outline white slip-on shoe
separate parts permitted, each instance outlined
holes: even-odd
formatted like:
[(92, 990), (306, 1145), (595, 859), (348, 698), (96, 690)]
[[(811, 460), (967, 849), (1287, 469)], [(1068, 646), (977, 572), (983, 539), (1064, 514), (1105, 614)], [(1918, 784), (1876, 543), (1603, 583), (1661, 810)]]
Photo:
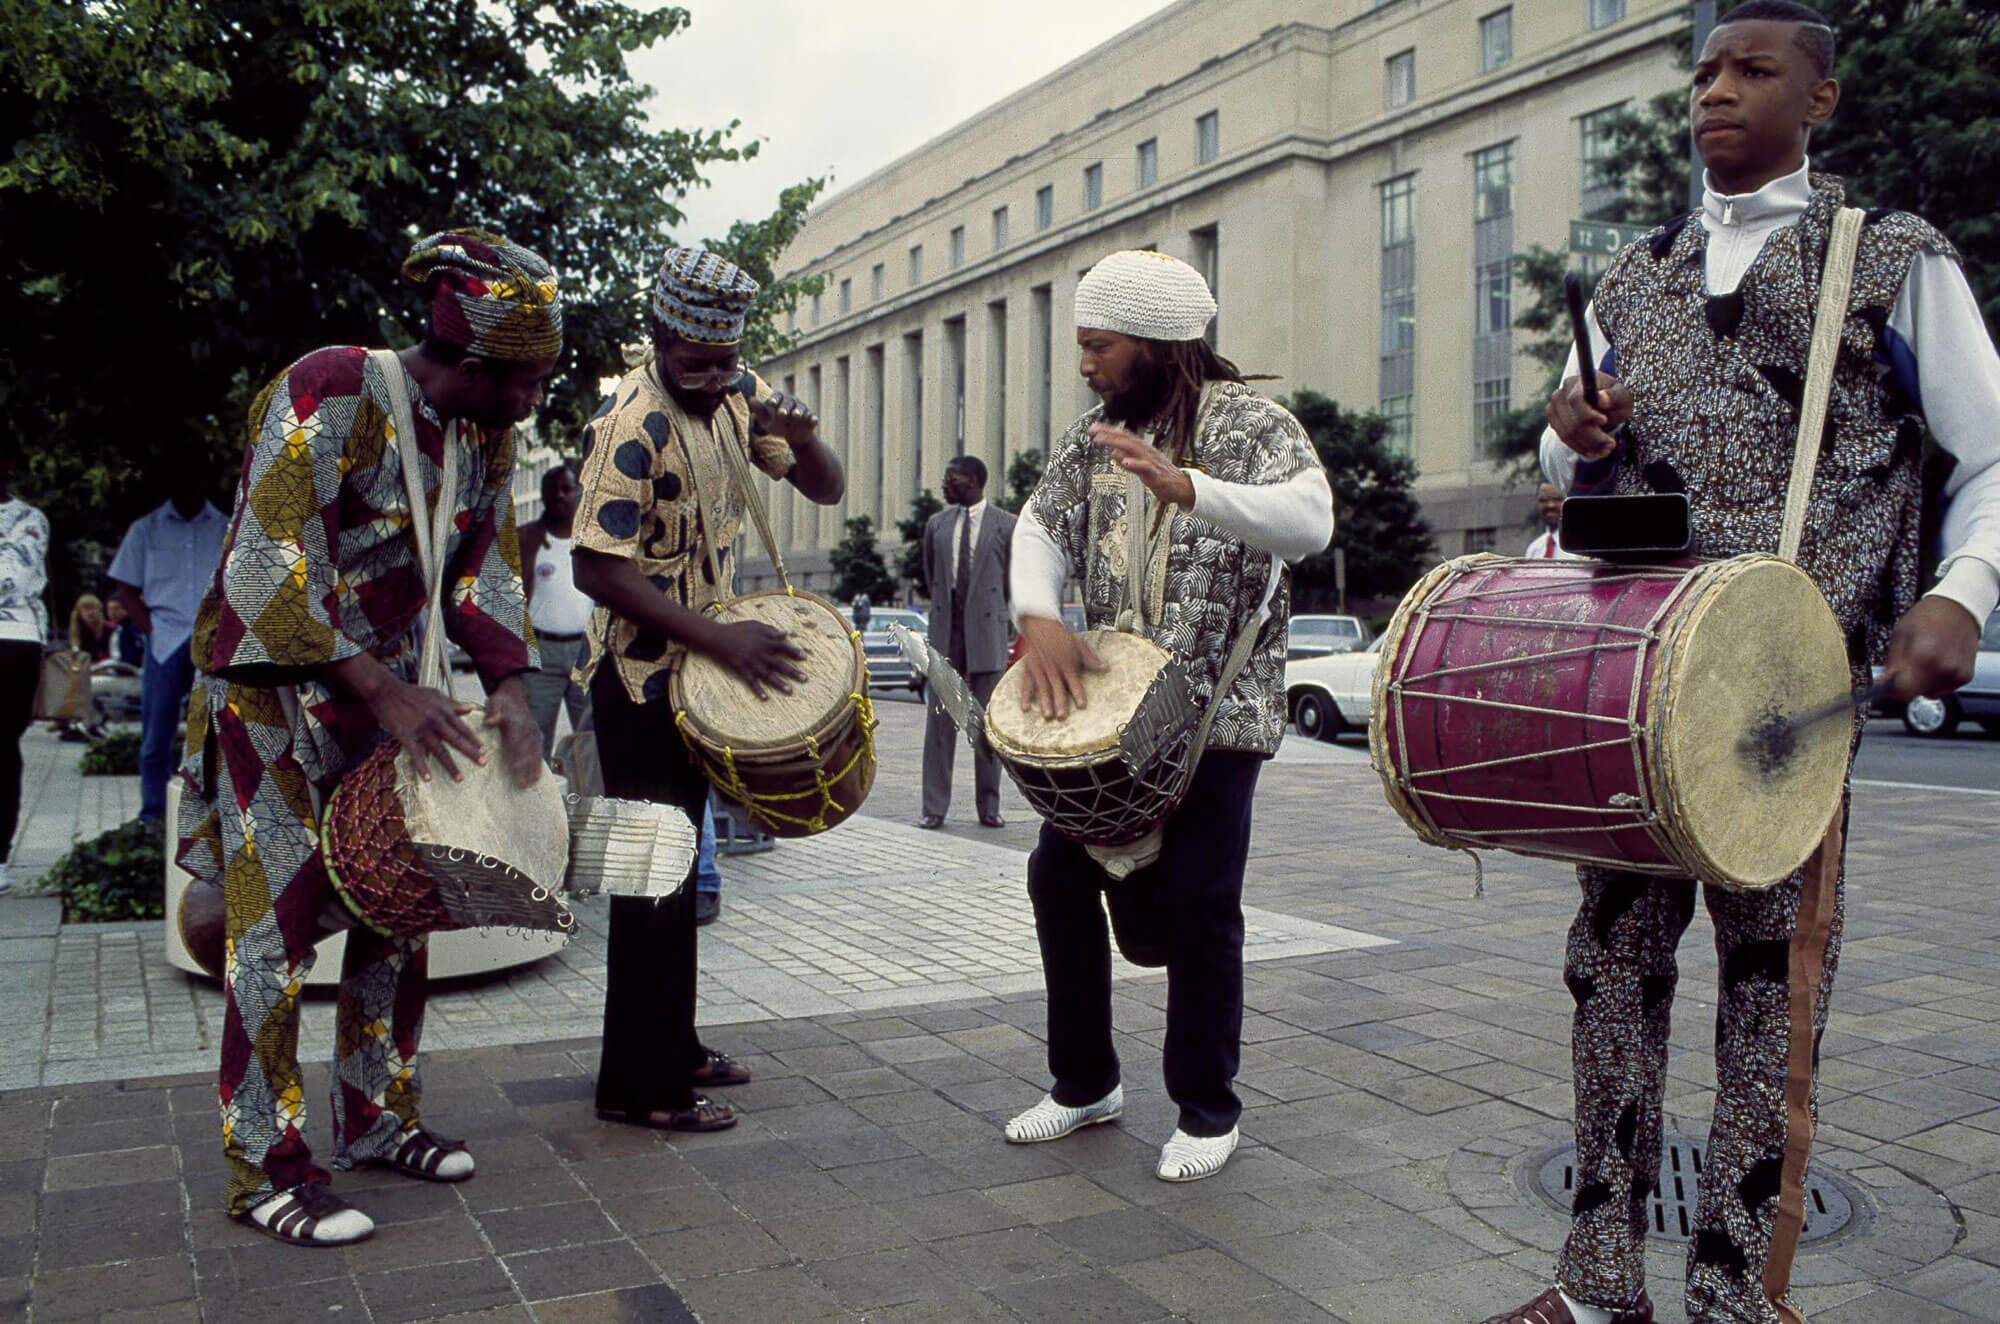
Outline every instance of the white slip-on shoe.
[(1024, 1144), (1051, 1141), (1068, 1135), (1082, 1127), (1113, 1121), (1122, 1114), (1122, 1085), (1117, 1085), (1099, 1101), (1078, 1107), (1060, 1105), (1049, 1094), (1031, 1108), (1017, 1115), (1007, 1123), (1004, 1133), (1007, 1142)]
[(1171, 1182), (1188, 1182), (1210, 1177), (1219, 1172), (1238, 1147), (1240, 1130), (1232, 1128), (1227, 1134), (1213, 1137), (1193, 1137), (1178, 1128), (1163, 1147), (1156, 1174), (1160, 1179)]

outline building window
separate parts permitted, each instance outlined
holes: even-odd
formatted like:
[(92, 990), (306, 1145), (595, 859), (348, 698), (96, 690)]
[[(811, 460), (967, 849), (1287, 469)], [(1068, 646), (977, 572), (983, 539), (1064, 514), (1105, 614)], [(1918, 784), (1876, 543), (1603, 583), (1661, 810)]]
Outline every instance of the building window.
[(993, 246), (996, 251), (1005, 247), (1009, 240), (1009, 208), (1004, 205), (993, 210), (992, 219)]
[(849, 313), (852, 308), (852, 283), (851, 278), (843, 278), (839, 283), (839, 310), (842, 315)]
[(1587, 0), (1589, 27), (1594, 30), (1609, 26), (1623, 20), (1626, 11), (1625, 0)]
[(885, 264), (877, 263), (872, 267), (870, 281), (872, 301), (880, 301), (885, 295)]
[(1047, 230), (1053, 224), (1053, 185), (1045, 185), (1037, 190), (1035, 197), (1036, 229)]
[(1385, 89), (1384, 100), (1385, 108), (1393, 109), (1408, 104), (1415, 99), (1415, 50), (1404, 51), (1390, 57), (1385, 64)]
[(1479, 20), (1481, 71), (1488, 74), (1512, 62), (1512, 10), (1510, 6), (1484, 17)]
[(1497, 529), (1492, 527), (1483, 527), (1464, 530), (1463, 539), (1464, 551), (1467, 555), (1494, 551), (1497, 546)]
[(1507, 333), (1511, 326), (1510, 304), (1511, 300), (1510, 258), (1499, 258), (1479, 265), (1475, 274), (1475, 335)]
[(1511, 408), (1511, 377), (1498, 377), (1475, 382), (1473, 404), (1475, 434), (1483, 457), (1491, 458), (1496, 455), (1502, 438), (1499, 434), (1499, 426)]
[(1085, 210), (1093, 210), (1101, 205), (1103, 197), (1103, 175), (1101, 163), (1094, 163), (1085, 168), (1083, 177)]
[(1614, 128), (1625, 112), (1623, 103), (1579, 117), (1580, 141), (1580, 215), (1592, 219), (1620, 199), (1622, 178), (1615, 152)]
[(909, 283), (912, 288), (919, 285), (923, 278), (923, 245), (913, 245), (909, 251)]
[(1140, 189), (1150, 188), (1158, 181), (1157, 139), (1148, 139), (1138, 145), (1136, 165), (1136, 187)]
[(823, 293), (812, 294), (810, 319), (813, 326), (821, 325), (822, 317)]
[(1219, 111), (1210, 111), (1198, 117), (1195, 124), (1196, 132), (1196, 159), (1198, 164), (1213, 161), (1219, 154)]
[(1406, 456), (1410, 453), (1412, 405), (1414, 390), (1415, 295), (1414, 175), (1405, 175), (1380, 185), (1381, 214), (1380, 319), (1378, 379), (1379, 410), (1388, 425), (1387, 441), (1394, 454)]
[[(1219, 227), (1212, 225), (1191, 232), (1191, 264), (1203, 277), (1218, 302), (1220, 298), (1219, 271)], [(1211, 319), (1204, 332), (1204, 337), (1212, 348), (1217, 344), (1219, 317)]]
[(1513, 145), (1508, 143), (1474, 153), (1474, 261), (1475, 317), (1472, 372), (1473, 392), (1473, 437), (1476, 454), (1490, 457), (1496, 442), (1495, 425), (1511, 406), (1511, 272), (1514, 247), (1512, 205)]
[(950, 267), (956, 268), (963, 264), (965, 257), (965, 230), (963, 226), (951, 228), (948, 247)]
[(1412, 397), (1407, 395), (1382, 399), (1378, 410), (1385, 423), (1384, 444), (1392, 455), (1407, 458), (1411, 453), (1412, 431)]
[(1474, 222), (1485, 222), (1511, 216), (1513, 144), (1507, 143), (1475, 153), (1473, 159), (1475, 179)]

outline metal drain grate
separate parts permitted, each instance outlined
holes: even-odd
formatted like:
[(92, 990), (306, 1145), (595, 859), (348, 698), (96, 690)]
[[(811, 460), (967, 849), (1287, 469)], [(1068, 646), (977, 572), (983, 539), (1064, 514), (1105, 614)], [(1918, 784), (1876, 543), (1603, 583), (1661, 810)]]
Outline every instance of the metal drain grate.
[[(1705, 1145), (1680, 1134), (1668, 1133), (1663, 1139), (1660, 1174), (1648, 1201), (1652, 1235), (1683, 1243), (1692, 1239), (1700, 1176), (1706, 1165)], [(1855, 1217), (1855, 1202), (1842, 1181), (1817, 1168), (1809, 1168), (1806, 1183), (1806, 1224), (1800, 1240), (1809, 1244), (1845, 1229)], [(1541, 1166), (1538, 1183), (1543, 1196), (1567, 1214), (1573, 1203), (1577, 1155), (1572, 1144), (1555, 1152)]]

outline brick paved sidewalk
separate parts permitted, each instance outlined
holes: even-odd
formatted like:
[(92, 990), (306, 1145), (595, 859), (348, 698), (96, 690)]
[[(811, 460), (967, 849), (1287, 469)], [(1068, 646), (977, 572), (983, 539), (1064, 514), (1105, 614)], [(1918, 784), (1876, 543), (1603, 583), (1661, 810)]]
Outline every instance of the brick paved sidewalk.
[[(1541, 1159), (1565, 1139), (1568, 998), (1556, 974), (1575, 890), (1560, 868), (1502, 858), (1489, 861), (1486, 901), (1472, 904), (1463, 859), (1420, 847), (1392, 820), (1358, 750), (1300, 746), (1264, 772), (1248, 902), (1285, 941), (1347, 941), (1247, 966), (1244, 1150), (1216, 1180), (1172, 1187), (1150, 1174), (1174, 1115), (1158, 1084), (1165, 987), (1158, 975), (1127, 973), (1116, 996), (1129, 1108), (1122, 1122), (1041, 1147), (1005, 1146), (998, 1125), (1045, 1088), (1038, 989), (927, 999), (946, 983), (873, 990), (804, 951), (792, 977), (846, 1003), (818, 1012), (712, 1026), (705, 1035), (755, 1068), (757, 1083), (728, 1093), (747, 1115), (734, 1132), (675, 1140), (597, 1122), (589, 1109), (592, 1038), (445, 1050), (428, 1056), (426, 1116), (475, 1142), (481, 1175), (459, 1188), (344, 1173), (337, 1184), (383, 1224), (376, 1240), (345, 1251), (309, 1253), (272, 1244), (222, 1219), (212, 1088), (204, 1071), (0, 1093), (0, 1317), (406, 1320), (1216, 1319), (1473, 1320), (1540, 1287), (1565, 1218), (1530, 1188)], [(1992, 799), (1864, 787), (1856, 800), (1848, 945), (1825, 1052), (1821, 1167), (1858, 1200), (1861, 1218), (1799, 1256), (1800, 1295), (1818, 1324), (2000, 1317), (2000, 904), (1989, 879)], [(790, 844), (769, 855), (768, 879), (733, 859), (718, 935), (749, 952), (779, 921), (869, 937), (880, 918), (961, 896), (973, 863), (892, 894), (878, 877), (777, 876)], [(1012, 868), (1033, 829), (1011, 798), (1009, 828), (922, 835), (886, 820), (915, 805), (915, 710), (888, 709), (882, 778), (856, 843)], [(1668, 1107), (1697, 1136), (1710, 1096), (1713, 962), (1701, 918), (1686, 944)], [(966, 925), (995, 955), (1032, 968), (1032, 934), (999, 893)], [(1662, 1320), (1678, 1320), (1680, 1246), (1657, 1241), (1651, 1263)], [(323, 1135), (324, 1068), (308, 1072), (313, 1135)], [(10, 943), (118, 943), (67, 929)], [(527, 973), (486, 986), (476, 997), (538, 986)], [(862, 995), (908, 996), (908, 1005), (859, 1006)], [(35, 904), (0, 901), (0, 925)]]

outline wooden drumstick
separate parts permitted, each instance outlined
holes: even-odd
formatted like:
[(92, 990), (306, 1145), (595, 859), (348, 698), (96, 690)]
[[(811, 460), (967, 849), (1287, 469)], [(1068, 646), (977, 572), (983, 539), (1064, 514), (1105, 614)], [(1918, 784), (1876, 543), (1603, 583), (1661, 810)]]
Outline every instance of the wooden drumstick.
[(1563, 279), (1564, 292), (1578, 358), (1579, 370), (1585, 402), (1593, 409), (1601, 409), (1595, 360), (1591, 345), (1586, 316), (1586, 305), (1580, 274), (1573, 270), (1565, 272)]

